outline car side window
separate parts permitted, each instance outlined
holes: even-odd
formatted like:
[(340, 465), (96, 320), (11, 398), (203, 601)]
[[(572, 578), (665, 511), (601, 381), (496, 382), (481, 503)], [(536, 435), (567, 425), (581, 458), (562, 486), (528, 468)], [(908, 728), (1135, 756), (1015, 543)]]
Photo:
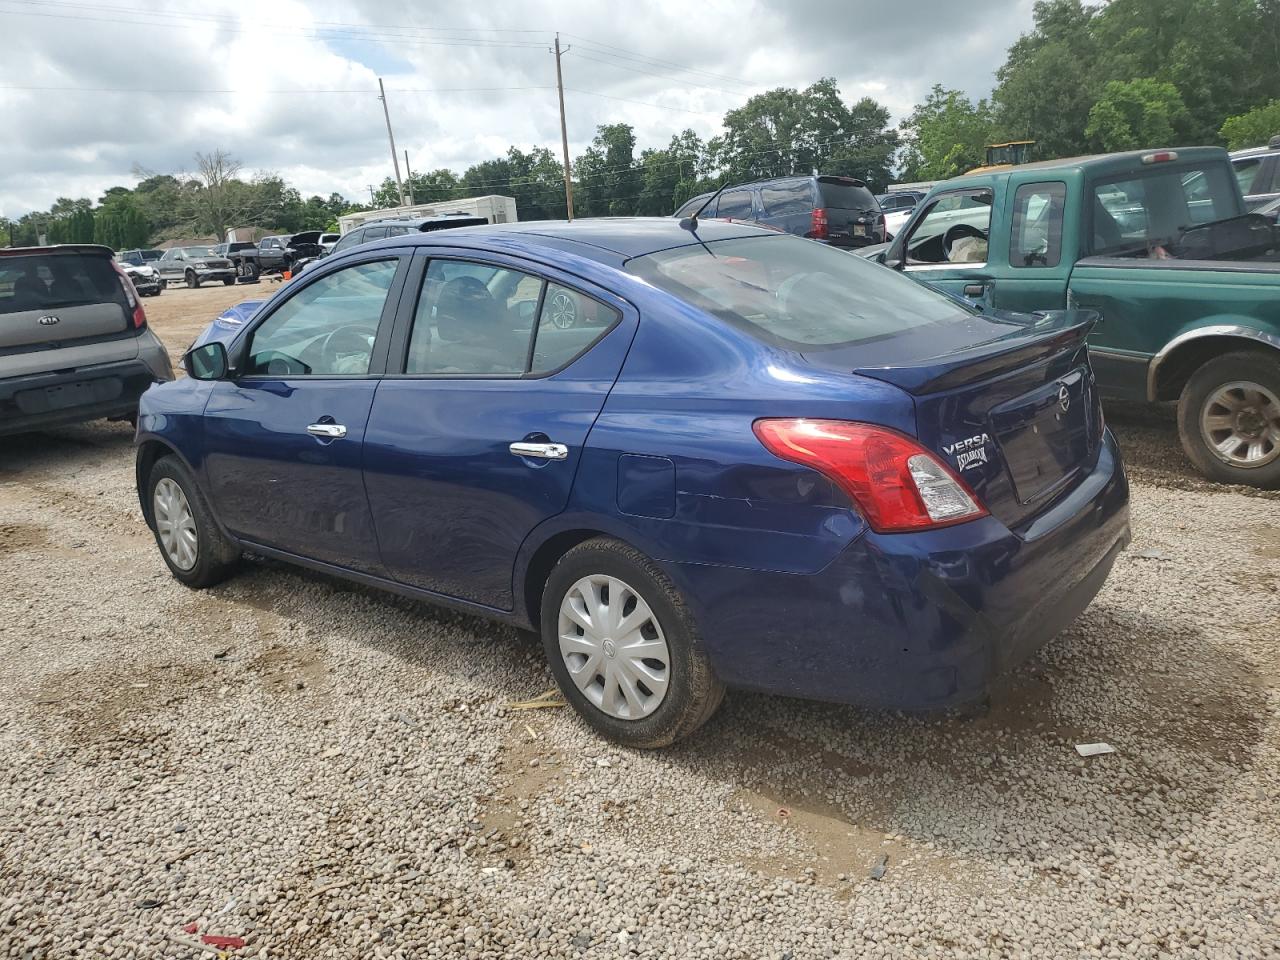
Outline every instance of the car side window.
[(765, 215), (770, 217), (801, 214), (809, 214), (814, 207), (808, 182), (794, 184), (769, 185), (761, 187), (761, 197)]
[(716, 216), (720, 218), (751, 219), (752, 215), (752, 197), (750, 191), (742, 190), (734, 190), (722, 194), (719, 201)]
[(538, 374), (548, 373), (563, 367), (592, 346), (621, 319), (618, 311), (570, 288), (549, 282), (544, 296), (537, 326), (532, 360), (529, 373)]
[(285, 377), (359, 375), (367, 374), (384, 305), (398, 267), (398, 258), (355, 264), (326, 275), (309, 284), (275, 310), (252, 334), (245, 372), (249, 375)]
[(472, 262), (437, 259), (430, 261), (415, 311), (406, 364), (408, 374), (520, 376), (527, 370), (531, 335), (544, 284), (539, 278), (514, 270)]
[(993, 197), (992, 190), (978, 189), (944, 194), (936, 199), (917, 220), (904, 245), (907, 263), (912, 264), (952, 264), (978, 265), (986, 262)]
[(372, 227), (365, 229), (364, 236), (364, 241), (366, 242), (388, 237), (388, 227)]
[(1233, 170), (1242, 194), (1247, 196), (1254, 192), (1254, 184), (1262, 167), (1262, 157), (1244, 158), (1233, 162)]
[(361, 229), (356, 229), (342, 236), (334, 247), (332, 253), (337, 253), (358, 245), (362, 240), (364, 231)]
[(1012, 267), (1055, 267), (1060, 263), (1066, 190), (1065, 184), (1060, 182), (1023, 184), (1015, 192), (1009, 255)]

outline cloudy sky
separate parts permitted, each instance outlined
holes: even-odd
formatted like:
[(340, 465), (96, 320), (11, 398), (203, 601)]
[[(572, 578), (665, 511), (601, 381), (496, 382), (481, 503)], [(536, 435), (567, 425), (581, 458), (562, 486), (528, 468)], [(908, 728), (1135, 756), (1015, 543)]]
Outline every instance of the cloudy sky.
[(563, 61), (571, 154), (582, 150), (602, 122), (626, 122), (635, 126), (639, 147), (661, 145), (686, 126), (707, 137), (718, 131), (720, 117), (754, 93), (782, 85), (802, 87), (823, 75), (835, 76), (848, 99), (871, 95), (901, 119), (935, 82), (985, 96), (1008, 46), (1031, 25), (1031, 0), (915, 0), (911, 3), (858, 0), (759, 0), (733, 3), (690, 0), (463, 2), (360, 0), (282, 0), (226, 4), (125, 0), (0, 0), (6, 54), (0, 59), (0, 111), (7, 123), (0, 145), (0, 215), (12, 217), (47, 207), (59, 196), (97, 198), (109, 185), (132, 185), (134, 166), (157, 172), (191, 170), (193, 153), (221, 147), (242, 161), (246, 171), (277, 171), (306, 194), (336, 191), (357, 199), (390, 173), (390, 156), (376, 84), (384, 77), (399, 149), (408, 149), (413, 170), (466, 166), (505, 152), (509, 145), (560, 147), (553, 58), (547, 50), (556, 31), (570, 48)]

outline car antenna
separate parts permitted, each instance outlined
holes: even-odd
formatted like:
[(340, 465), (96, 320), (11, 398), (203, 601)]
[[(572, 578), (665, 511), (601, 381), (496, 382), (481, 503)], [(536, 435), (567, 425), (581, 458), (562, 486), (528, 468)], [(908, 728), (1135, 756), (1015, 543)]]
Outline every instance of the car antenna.
[(703, 204), (691, 215), (681, 219), (679, 223), (680, 227), (688, 230), (696, 235), (696, 231), (698, 224), (698, 218), (701, 214), (730, 184), (726, 183), (720, 186), (715, 192), (711, 194)]

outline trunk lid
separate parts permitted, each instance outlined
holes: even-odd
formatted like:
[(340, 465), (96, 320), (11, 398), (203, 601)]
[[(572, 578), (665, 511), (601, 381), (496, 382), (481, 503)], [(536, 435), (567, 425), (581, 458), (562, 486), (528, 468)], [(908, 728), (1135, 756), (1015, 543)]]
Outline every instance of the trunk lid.
[(1038, 315), (979, 315), (971, 323), (913, 328), (899, 335), (856, 346), (856, 357), (843, 350), (804, 353), (807, 361), (826, 367), (852, 361), (845, 369), (899, 386), (915, 399), (918, 439), (963, 479), (993, 515), (1012, 528), (1024, 527), (1094, 467), (1102, 436), (1101, 410), (1085, 342), (1097, 316), (1089, 311), (1057, 311)]
[(132, 329), (131, 311), (120, 278), (112, 263), (109, 249), (93, 247), (68, 247), (7, 252), (0, 256), (0, 353), (25, 351), (123, 335)]
[(828, 242), (838, 245), (860, 245), (880, 242), (884, 239), (879, 230), (880, 207), (873, 194), (862, 181), (844, 177), (818, 177), (818, 187), (822, 207), (826, 213)]

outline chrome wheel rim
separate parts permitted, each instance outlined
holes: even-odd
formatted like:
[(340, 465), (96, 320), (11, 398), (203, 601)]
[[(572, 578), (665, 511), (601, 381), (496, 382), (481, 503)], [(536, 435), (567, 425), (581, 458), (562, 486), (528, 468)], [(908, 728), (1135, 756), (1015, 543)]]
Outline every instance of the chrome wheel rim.
[(575, 325), (577, 318), (576, 305), (572, 297), (564, 292), (558, 292), (552, 297), (549, 307), (549, 314), (552, 324), (560, 329), (569, 329)]
[(1222, 385), (1208, 397), (1201, 412), (1200, 425), (1205, 442), (1218, 458), (1229, 465), (1242, 468), (1258, 468), (1275, 461), (1280, 455), (1280, 398), (1264, 386), (1250, 381), (1237, 381)]
[(180, 485), (168, 478), (162, 478), (156, 485), (153, 494), (153, 511), (157, 532), (164, 552), (173, 565), (184, 571), (194, 568), (198, 554), (198, 539), (195, 521), (188, 501)]
[(573, 683), (590, 702), (607, 715), (621, 720), (638, 720), (653, 713), (661, 705), (669, 686), (671, 657), (661, 626), (644, 598), (624, 581), (605, 575), (593, 575), (580, 579), (567, 590), (560, 606), (558, 630), (560, 653)]

